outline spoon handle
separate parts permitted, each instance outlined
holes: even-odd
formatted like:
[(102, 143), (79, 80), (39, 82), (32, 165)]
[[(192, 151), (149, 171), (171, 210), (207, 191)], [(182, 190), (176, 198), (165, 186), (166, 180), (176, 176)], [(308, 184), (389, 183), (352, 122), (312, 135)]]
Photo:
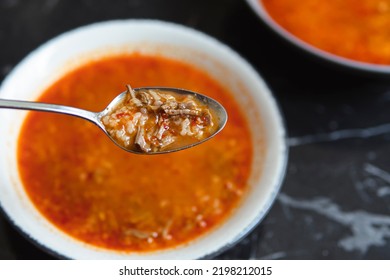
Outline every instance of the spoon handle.
[(97, 119), (97, 113), (77, 108), (66, 106), (53, 104), (34, 102), (26, 101), (12, 100), (4, 99), (0, 99), (0, 108), (16, 109), (27, 110), (41, 111), (58, 113), (70, 115), (82, 118), (90, 121), (96, 123)]

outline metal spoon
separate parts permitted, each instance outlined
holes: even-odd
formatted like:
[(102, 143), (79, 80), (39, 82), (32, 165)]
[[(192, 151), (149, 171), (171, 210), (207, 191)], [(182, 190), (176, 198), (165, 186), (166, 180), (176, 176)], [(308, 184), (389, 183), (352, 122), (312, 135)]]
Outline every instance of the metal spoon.
[(169, 153), (189, 148), (207, 141), (221, 131), (227, 122), (227, 113), (224, 107), (219, 103), (213, 99), (204, 95), (194, 92), (182, 89), (162, 87), (146, 87), (142, 88), (135, 88), (134, 91), (149, 90), (158, 90), (174, 92), (174, 93), (182, 95), (192, 95), (203, 104), (207, 106), (210, 111), (214, 112), (214, 116), (216, 116), (217, 129), (214, 133), (205, 139), (188, 145), (177, 147), (160, 151), (145, 153), (137, 149), (130, 149), (120, 144), (109, 134), (101, 120), (104, 116), (108, 114), (121, 103), (125, 99), (128, 92), (123, 92), (113, 99), (109, 105), (102, 112), (93, 112), (73, 107), (53, 104), (35, 102), (3, 99), (0, 99), (0, 108), (28, 110), (51, 112), (69, 115), (85, 119), (93, 123), (103, 130), (108, 137), (118, 146), (128, 152), (139, 154), (148, 154), (146, 155)]

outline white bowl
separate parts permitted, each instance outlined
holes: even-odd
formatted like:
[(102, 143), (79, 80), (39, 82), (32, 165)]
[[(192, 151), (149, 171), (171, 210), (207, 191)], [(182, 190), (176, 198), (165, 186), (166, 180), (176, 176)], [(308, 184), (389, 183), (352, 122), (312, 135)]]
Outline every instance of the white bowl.
[[(263, 139), (266, 143), (266, 151), (265, 158), (261, 158), (257, 148), (254, 149), (254, 161), (250, 178), (250, 189), (248, 194), (235, 212), (221, 225), (207, 234), (185, 245), (166, 250), (149, 253), (126, 253), (94, 247), (68, 236), (54, 226), (39, 213), (26, 194), (19, 177), (16, 156), (18, 135), (26, 113), (21, 111), (0, 109), (0, 155), (0, 203), (5, 212), (14, 225), (39, 245), (60, 256), (75, 259), (195, 259), (213, 256), (235, 243), (251, 230), (266, 214), (278, 193), (284, 174), (287, 157), (285, 134), (281, 116), (275, 101), (266, 85), (252, 67), (232, 50), (214, 39), (195, 30), (174, 24), (150, 20), (126, 20), (99, 23), (79, 28), (52, 39), (34, 51), (15, 67), (4, 81), (0, 89), (0, 97), (10, 99), (35, 100), (45, 88), (68, 71), (90, 59), (109, 54), (137, 51), (143, 53), (158, 54), (190, 62), (207, 71), (216, 79), (241, 94), (235, 96), (239, 104), (251, 108), (245, 111), (246, 117), (253, 128), (253, 143)], [(259, 127), (263, 127), (265, 132), (261, 133)]]
[(320, 49), (302, 40), (289, 32), (277, 23), (268, 13), (261, 1), (257, 0), (246, 0), (249, 5), (255, 13), (259, 16), (261, 20), (275, 32), (290, 43), (307, 52), (312, 55), (321, 59), (339, 66), (346, 67), (350, 69), (358, 70), (370, 73), (385, 74), (390, 74), (390, 65), (382, 65), (362, 62), (342, 57)]

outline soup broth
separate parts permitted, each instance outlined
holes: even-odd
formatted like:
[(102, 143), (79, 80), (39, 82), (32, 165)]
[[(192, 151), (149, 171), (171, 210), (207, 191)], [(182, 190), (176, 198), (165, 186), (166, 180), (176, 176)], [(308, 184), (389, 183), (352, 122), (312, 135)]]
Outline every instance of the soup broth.
[(320, 0), (258, 0), (263, 3), (265, 8), (273, 19), (284, 28), (302, 40), (314, 46), (331, 53), (347, 58), (363, 62), (378, 64), (390, 65), (390, 0), (330, 0), (326, 1)]
[(38, 210), (53, 224), (67, 234), (79, 240), (99, 247), (130, 252), (143, 252), (169, 248), (188, 242), (211, 230), (230, 215), (248, 189), (248, 179), (251, 169), (253, 149), (249, 127), (232, 94), (207, 74), (192, 65), (158, 56), (149, 56), (136, 54), (109, 57), (91, 62), (67, 74), (43, 92), (38, 101), (73, 106), (93, 111), (100, 111), (129, 84), (135, 87), (159, 86), (184, 88), (205, 94), (217, 100), (227, 109), (229, 120), (223, 131), (212, 139), (194, 148), (166, 155), (145, 156), (128, 153), (119, 148), (96, 126), (84, 120), (68, 116), (49, 113), (29, 112), (21, 131), (18, 146), (18, 162), (21, 179), (30, 198)]

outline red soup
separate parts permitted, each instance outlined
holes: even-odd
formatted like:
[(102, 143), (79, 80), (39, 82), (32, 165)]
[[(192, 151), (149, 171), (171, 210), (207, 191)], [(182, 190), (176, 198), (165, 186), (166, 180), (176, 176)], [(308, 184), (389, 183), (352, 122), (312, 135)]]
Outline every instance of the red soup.
[(134, 87), (155, 86), (180, 87), (206, 94), (222, 103), (229, 113), (228, 124), (220, 134), (203, 144), (187, 150), (170, 154), (154, 156), (145, 156), (128, 153), (119, 148), (99, 129), (91, 123), (77, 118), (49, 113), (30, 112), (22, 128), (18, 145), (18, 157), (19, 171), (27, 193), (38, 210), (54, 225), (72, 237), (95, 246), (122, 251), (150, 251), (173, 247), (191, 240), (211, 230), (229, 216), (245, 194), (252, 161), (252, 146), (249, 128), (231, 93), (207, 74), (191, 65), (161, 57), (134, 54), (111, 57), (89, 63), (66, 75), (41, 94), (39, 101), (68, 105), (99, 112), (130, 83)]
[(390, 65), (390, 0), (298, 0), (257, 0), (262, 3), (269, 14), (275, 21), (288, 31), (304, 41), (327, 52), (357, 61), (386, 65)]

